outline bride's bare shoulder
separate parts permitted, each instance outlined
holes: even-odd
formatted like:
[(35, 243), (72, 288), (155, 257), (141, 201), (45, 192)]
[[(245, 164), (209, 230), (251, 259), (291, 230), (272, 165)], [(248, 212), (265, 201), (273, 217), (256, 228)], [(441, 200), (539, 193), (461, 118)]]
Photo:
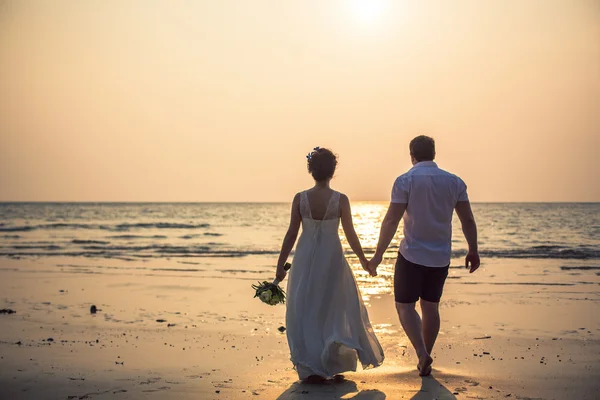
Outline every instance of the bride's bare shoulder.
[(337, 191), (335, 192), (339, 193), (340, 200), (345, 199), (343, 200), (349, 201), (349, 200), (348, 196), (344, 193)]
[(339, 192), (339, 203), (342, 208), (348, 207), (350, 205), (350, 201), (347, 195), (343, 193)]

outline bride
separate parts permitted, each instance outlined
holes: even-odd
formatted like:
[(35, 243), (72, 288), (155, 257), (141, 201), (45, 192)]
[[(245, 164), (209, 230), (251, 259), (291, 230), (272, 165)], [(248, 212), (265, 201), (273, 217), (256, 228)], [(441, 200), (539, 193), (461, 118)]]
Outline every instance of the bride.
[(380, 366), (384, 359), (383, 351), (369, 321), (368, 315), (351, 269), (345, 258), (338, 231), (340, 221), (349, 244), (366, 271), (368, 264), (353, 225), (350, 204), (347, 196), (330, 188), (330, 183), (337, 164), (336, 156), (329, 150), (316, 147), (307, 157), (308, 170), (315, 180), (315, 187), (295, 195), (292, 205), (291, 221), (283, 242), (277, 266), (276, 278), (281, 281), (286, 275), (284, 265), (295, 243), (301, 224), (302, 229), (289, 275), (287, 287), (287, 307), (286, 314), (287, 336), (292, 361), (300, 379), (308, 383), (320, 383), (330, 378), (343, 379), (342, 372), (356, 371), (358, 358), (364, 369)]

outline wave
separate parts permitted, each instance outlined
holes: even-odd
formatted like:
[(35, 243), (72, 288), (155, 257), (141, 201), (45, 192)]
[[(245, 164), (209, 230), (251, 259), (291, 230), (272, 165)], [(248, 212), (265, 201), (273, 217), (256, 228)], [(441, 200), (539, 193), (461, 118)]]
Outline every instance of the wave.
[(205, 223), (195, 224), (190, 224), (163, 222), (158, 222), (154, 223), (125, 223), (114, 225), (82, 224), (64, 223), (57, 223), (33, 225), (15, 226), (0, 226), (0, 232), (27, 232), (37, 230), (70, 229), (76, 229), (119, 231), (127, 231), (135, 229), (204, 229), (210, 227), (210, 224)]
[(199, 238), (203, 236), (211, 236), (216, 237), (223, 236), (223, 234), (210, 232), (206, 232), (202, 234), (192, 234), (186, 235), (179, 237), (182, 239), (190, 239)]
[[(59, 255), (79, 257), (134, 258), (156, 258), (177, 257), (181, 258), (204, 257), (242, 257), (252, 255), (279, 255), (279, 247), (255, 248), (224, 243), (183, 243), (171, 244), (167, 241), (153, 241), (153, 239), (169, 239), (163, 235), (145, 235), (124, 234), (105, 237), (116, 239), (147, 239), (147, 241), (135, 242), (126, 242), (95, 239), (77, 238), (66, 241), (56, 241), (13, 243), (0, 247), (0, 257)], [(541, 245), (524, 248), (502, 249), (480, 248), (480, 257), (485, 258), (530, 259), (596, 260), (600, 258), (600, 248), (593, 246), (581, 246), (568, 247), (552, 245)], [(185, 235), (178, 238), (188, 238), (212, 236), (218, 235), (211, 232)], [(600, 267), (587, 266), (579, 267), (564, 266), (563, 270), (575, 269), (586, 270), (600, 270)], [(463, 258), (466, 254), (466, 249), (452, 251), (452, 258)], [(395, 258), (397, 249), (391, 247), (386, 254), (386, 259)], [(350, 249), (346, 249), (345, 254), (350, 258), (356, 257)], [(369, 253), (374, 249), (364, 249)], [(170, 224), (179, 226), (183, 224)]]
[(83, 240), (75, 239), (71, 241), (71, 243), (76, 244), (100, 244), (105, 245), (110, 244), (110, 242), (97, 240)]
[[(586, 247), (568, 248), (557, 246), (548, 246), (535, 246), (523, 249), (499, 250), (480, 250), (480, 257), (499, 258), (522, 258), (545, 259), (600, 259), (600, 249)], [(466, 250), (452, 252), (454, 257), (466, 256)]]
[(164, 235), (151, 235), (147, 236), (141, 235), (116, 235), (112, 236), (108, 236), (108, 238), (119, 239), (167, 239), (168, 237)]
[(177, 272), (203, 272), (207, 270), (203, 269), (195, 269), (175, 268), (152, 268), (149, 270), (154, 271), (158, 271)]
[(15, 249), (16, 250), (37, 250), (39, 251), (4, 251), (0, 250), (0, 256), (13, 257), (46, 256), (84, 257), (93, 258), (126, 259), (163, 258), (173, 257), (186, 258), (196, 257), (235, 258), (239, 258), (254, 255), (274, 255), (279, 254), (279, 251), (273, 250), (214, 250), (209, 247), (179, 248), (175, 247), (145, 246), (137, 246), (133, 247), (121, 246), (111, 246), (107, 247), (97, 246), (84, 246), (83, 251), (58, 251), (44, 252), (39, 250), (65, 250), (58, 246), (32, 246)]
[(181, 246), (159, 245), (128, 246), (120, 246), (116, 245), (110, 246), (91, 245), (81, 247), (86, 250), (120, 251), (135, 252), (151, 250), (160, 251), (170, 252), (185, 251), (192, 251), (192, 250), (205, 252), (210, 250), (210, 247), (206, 246), (192, 247)]
[(34, 230), (37, 228), (30, 226), (22, 226), (10, 227), (0, 226), (0, 232), (25, 232)]
[(211, 226), (207, 223), (197, 224), (187, 224), (177, 223), (159, 222), (157, 223), (135, 223), (131, 224), (127, 223), (116, 225), (116, 230), (126, 230), (140, 228), (173, 229), (194, 229), (207, 228)]
[[(492, 258), (507, 258), (554, 259), (577, 259), (581, 260), (594, 259), (600, 259), (600, 249), (596, 247), (581, 246), (575, 247), (568, 247), (553, 245), (540, 245), (526, 248), (504, 249), (480, 249), (479, 253), (481, 257)], [(467, 253), (467, 250), (462, 249), (452, 251), (452, 258), (464, 257)], [(392, 254), (396, 255), (398, 247), (393, 248), (391, 245), (386, 253), (388, 257)], [(344, 253), (348, 256), (354, 256), (354, 254), (350, 249), (346, 249)], [(373, 248), (364, 248), (365, 252), (372, 253), (376, 250)]]
[[(10, 246), (10, 248), (20, 250), (28, 249), (37, 250), (59, 250), (63, 249), (63, 247), (55, 245), (38, 245), (40, 244), (32, 245), (27, 245), (23, 244), (25, 245), (16, 245)], [(32, 254), (36, 254), (38, 253), (34, 253)]]
[(118, 253), (123, 252), (130, 256), (142, 256), (135, 253), (145, 252), (149, 252), (159, 256), (178, 256), (182, 257), (198, 255), (203, 256), (209, 255), (222, 256), (229, 256), (264, 255), (280, 254), (278, 250), (263, 249), (255, 250), (216, 250), (210, 246), (184, 246), (162, 245), (126, 246), (107, 246), (92, 245), (81, 247), (85, 250), (101, 251), (111, 253)]
[(202, 272), (206, 271), (205, 269), (193, 268), (149, 268), (143, 267), (121, 266), (114, 266), (92, 265), (61, 264), (57, 264), (57, 267), (62, 268), (71, 268), (79, 270), (91, 270), (95, 269), (106, 270), (133, 270), (138, 271), (142, 270), (147, 271), (160, 271), (183, 272)]

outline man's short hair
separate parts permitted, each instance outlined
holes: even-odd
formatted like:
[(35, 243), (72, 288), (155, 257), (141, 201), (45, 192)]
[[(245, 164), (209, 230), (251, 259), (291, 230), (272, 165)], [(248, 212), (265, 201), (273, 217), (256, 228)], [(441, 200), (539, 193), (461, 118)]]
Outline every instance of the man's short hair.
[(435, 142), (433, 138), (423, 135), (421, 135), (414, 138), (410, 143), (409, 147), (411, 156), (418, 162), (425, 161), (433, 161), (435, 157)]

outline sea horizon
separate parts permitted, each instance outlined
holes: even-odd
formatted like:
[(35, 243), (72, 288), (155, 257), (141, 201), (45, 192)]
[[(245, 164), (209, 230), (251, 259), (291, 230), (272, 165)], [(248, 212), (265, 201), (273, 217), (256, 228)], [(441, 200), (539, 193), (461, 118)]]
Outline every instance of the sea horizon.
[[(19, 200), (17, 201), (0, 201), (0, 204), (82, 204), (115, 204), (119, 205), (124, 204), (290, 204), (292, 201), (91, 201), (35, 201)], [(600, 204), (600, 201), (470, 201), (471, 204)], [(353, 200), (352, 198), (351, 203), (389, 203), (389, 200)]]

